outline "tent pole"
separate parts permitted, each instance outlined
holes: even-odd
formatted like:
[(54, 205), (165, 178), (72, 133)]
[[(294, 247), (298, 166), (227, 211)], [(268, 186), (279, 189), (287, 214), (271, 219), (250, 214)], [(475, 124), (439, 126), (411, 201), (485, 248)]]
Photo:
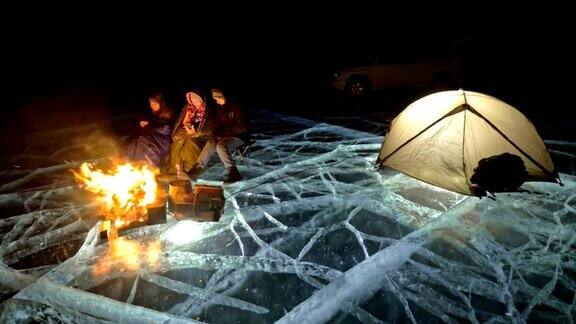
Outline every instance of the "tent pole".
[(500, 130), (489, 120), (477, 111), (472, 107), (468, 105), (468, 109), (473, 113), (482, 119), (487, 123), (506, 140), (523, 155), (534, 164), (538, 167), (548, 176), (553, 179), (557, 179), (552, 172), (547, 170), (545, 167), (535, 160), (523, 150)]
[(419, 136), (438, 123), (444, 119), (450, 116), (460, 112), (466, 109), (465, 105), (463, 104), (458, 106), (437, 120), (409, 139), (384, 158), (380, 160), (380, 159), (376, 162), (376, 166), (379, 168), (382, 164), (384, 162), (391, 156), (408, 144)]

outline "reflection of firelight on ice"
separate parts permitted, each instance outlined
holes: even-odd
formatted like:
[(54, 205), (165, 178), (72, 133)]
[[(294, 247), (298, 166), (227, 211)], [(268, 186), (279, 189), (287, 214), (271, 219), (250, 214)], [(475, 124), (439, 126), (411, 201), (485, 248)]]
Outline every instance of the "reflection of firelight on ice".
[(142, 244), (138, 242), (130, 240), (120, 237), (120, 238), (110, 241), (110, 247), (108, 252), (95, 265), (92, 270), (92, 274), (96, 276), (101, 276), (107, 274), (113, 269), (131, 271), (135, 271), (142, 267), (148, 267), (154, 269), (159, 260), (161, 251), (161, 244), (158, 240), (147, 244)]
[(182, 245), (190, 243), (198, 240), (202, 238), (203, 227), (203, 223), (190, 220), (184, 220), (178, 222), (171, 227), (165, 234), (165, 239), (170, 242), (177, 245)]

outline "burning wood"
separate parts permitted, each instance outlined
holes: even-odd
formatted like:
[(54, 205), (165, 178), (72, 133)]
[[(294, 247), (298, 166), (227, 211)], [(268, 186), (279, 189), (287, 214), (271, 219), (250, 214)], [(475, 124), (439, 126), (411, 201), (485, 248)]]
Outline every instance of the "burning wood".
[(151, 169), (145, 165), (141, 166), (133, 165), (129, 163), (120, 164), (108, 172), (96, 169), (90, 163), (83, 163), (80, 167), (79, 172), (75, 172), (75, 177), (81, 188), (96, 194), (101, 207), (102, 222), (101, 230), (107, 230), (109, 238), (113, 238), (117, 237), (116, 229), (126, 227), (135, 222), (142, 222), (146, 221), (147, 215), (147, 206), (154, 203), (157, 198), (157, 192), (158, 188), (155, 179), (157, 171)]

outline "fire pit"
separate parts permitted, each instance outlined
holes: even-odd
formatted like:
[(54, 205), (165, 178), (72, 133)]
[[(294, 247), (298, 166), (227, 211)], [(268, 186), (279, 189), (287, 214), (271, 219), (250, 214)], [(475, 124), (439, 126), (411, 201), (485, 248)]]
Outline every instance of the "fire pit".
[(94, 165), (85, 162), (80, 168), (79, 172), (75, 172), (75, 177), (82, 188), (95, 194), (97, 200), (100, 204), (100, 225), (101, 237), (111, 240), (115, 239), (125, 231), (142, 226), (166, 222), (165, 194), (159, 189), (155, 180), (156, 171), (151, 169), (147, 165), (140, 166), (127, 163), (119, 164), (107, 171), (96, 169)]
[[(194, 185), (188, 180), (178, 179), (170, 181), (167, 186), (161, 181), (157, 181), (158, 172), (145, 165), (140, 166), (127, 163), (119, 164), (107, 171), (98, 170), (91, 164), (85, 163), (80, 166), (79, 172), (75, 172), (75, 177), (81, 188), (94, 193), (101, 206), (100, 223), (100, 237), (104, 239), (113, 240), (124, 234), (129, 230), (143, 226), (166, 223), (167, 205), (173, 213), (176, 220), (190, 219), (196, 221), (218, 221), (224, 204), (224, 199), (221, 187), (204, 185)], [(157, 183), (164, 184), (161, 188)]]

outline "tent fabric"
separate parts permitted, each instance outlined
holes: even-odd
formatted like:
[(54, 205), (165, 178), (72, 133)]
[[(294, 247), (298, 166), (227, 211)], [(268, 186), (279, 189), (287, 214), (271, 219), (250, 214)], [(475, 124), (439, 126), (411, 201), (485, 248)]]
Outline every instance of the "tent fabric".
[(529, 175), (528, 180), (555, 182), (554, 165), (544, 144), (532, 123), (521, 113), (513, 107), (496, 98), (477, 92), (459, 90), (435, 93), (420, 99), (410, 105), (393, 120), (389, 132), (384, 140), (376, 165), (389, 167), (431, 184), (463, 194), (473, 195), (470, 189), (470, 178), (481, 159), (507, 152), (521, 157)]

